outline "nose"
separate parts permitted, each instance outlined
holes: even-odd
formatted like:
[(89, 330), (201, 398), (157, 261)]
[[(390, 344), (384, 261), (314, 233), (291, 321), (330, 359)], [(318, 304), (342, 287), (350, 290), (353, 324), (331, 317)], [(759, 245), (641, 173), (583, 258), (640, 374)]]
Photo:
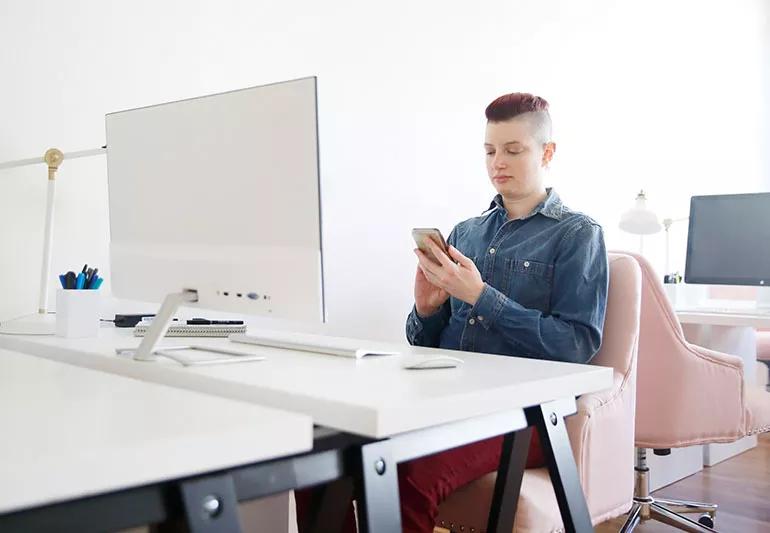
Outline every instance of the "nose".
[(493, 159), (492, 162), (492, 168), (497, 169), (502, 169), (506, 167), (506, 165), (503, 159), (500, 155), (496, 154)]

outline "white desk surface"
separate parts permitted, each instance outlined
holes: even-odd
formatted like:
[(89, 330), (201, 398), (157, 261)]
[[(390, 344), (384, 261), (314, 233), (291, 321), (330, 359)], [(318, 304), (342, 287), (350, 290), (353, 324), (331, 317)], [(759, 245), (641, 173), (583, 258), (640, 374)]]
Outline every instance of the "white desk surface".
[[(365, 357), (361, 360), (233, 343), (225, 339), (164, 339), (169, 346), (187, 343), (218, 345), (268, 356), (264, 361), (200, 367), (185, 367), (165, 358), (152, 362), (139, 362), (125, 356), (116, 356), (113, 348), (137, 346), (140, 340), (131, 336), (131, 329), (101, 328), (99, 337), (91, 339), (64, 339), (56, 337), (0, 336), (0, 346), (51, 359), (140, 379), (307, 414), (316, 423), (339, 430), (377, 438), (501, 411), (540, 404), (549, 401), (602, 390), (611, 386), (613, 370), (609, 368), (520, 358), (412, 347), (407, 344), (373, 343), (376, 347), (402, 351), (400, 356)], [(451, 354), (465, 359), (465, 365), (453, 369), (405, 370), (401, 368), (402, 357), (426, 352)]]
[(691, 311), (678, 311), (677, 316), (681, 324), (696, 324), (735, 327), (766, 328), (770, 328), (770, 315), (758, 315), (746, 313), (727, 314), (723, 313), (714, 313)]
[(312, 422), (308, 417), (99, 372), (6, 350), (0, 352), (0, 513), (67, 500), (304, 452), (312, 448)]

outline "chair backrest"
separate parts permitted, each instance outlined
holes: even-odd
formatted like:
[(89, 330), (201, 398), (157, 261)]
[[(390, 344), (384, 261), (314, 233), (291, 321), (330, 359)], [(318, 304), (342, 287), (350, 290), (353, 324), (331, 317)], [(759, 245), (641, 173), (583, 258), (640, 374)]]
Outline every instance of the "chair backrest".
[(641, 275), (636, 261), (626, 253), (608, 253), (609, 265), (609, 284), (607, 308), (604, 325), (601, 350), (592, 359), (591, 364), (613, 367), (620, 375), (628, 376), (635, 367), (641, 292)]

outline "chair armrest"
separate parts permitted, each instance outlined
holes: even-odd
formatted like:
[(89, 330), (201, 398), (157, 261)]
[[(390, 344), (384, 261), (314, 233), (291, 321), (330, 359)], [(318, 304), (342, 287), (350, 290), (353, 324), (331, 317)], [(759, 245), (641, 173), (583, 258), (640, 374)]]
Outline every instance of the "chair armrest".
[(731, 442), (745, 436), (745, 422), (743, 361), (738, 357), (683, 342), (655, 361), (655, 365), (641, 365), (639, 394), (643, 401), (637, 410), (636, 431), (636, 446), (646, 448), (675, 448), (708, 443)]
[(635, 388), (635, 371), (624, 375), (616, 371), (613, 377), (613, 386), (606, 390), (581, 396), (578, 400), (576, 414), (568, 418), (566, 423), (579, 475), (592, 517), (617, 516), (617, 509), (629, 504), (633, 495), (633, 467)]
[(696, 355), (719, 365), (739, 371), (743, 378), (743, 361), (740, 357), (720, 352), (695, 345), (689, 343), (689, 347)]

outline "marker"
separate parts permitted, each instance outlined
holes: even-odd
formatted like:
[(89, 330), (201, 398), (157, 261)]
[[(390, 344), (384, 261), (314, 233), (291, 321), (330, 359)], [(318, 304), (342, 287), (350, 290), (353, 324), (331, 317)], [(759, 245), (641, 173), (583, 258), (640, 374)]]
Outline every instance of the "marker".
[(92, 289), (95, 279), (97, 279), (98, 268), (94, 268), (91, 273), (90, 277), (88, 278), (86, 282), (86, 286), (88, 289)]
[(77, 276), (76, 280), (75, 289), (80, 290), (84, 289), (85, 281), (85, 274), (81, 271)]

